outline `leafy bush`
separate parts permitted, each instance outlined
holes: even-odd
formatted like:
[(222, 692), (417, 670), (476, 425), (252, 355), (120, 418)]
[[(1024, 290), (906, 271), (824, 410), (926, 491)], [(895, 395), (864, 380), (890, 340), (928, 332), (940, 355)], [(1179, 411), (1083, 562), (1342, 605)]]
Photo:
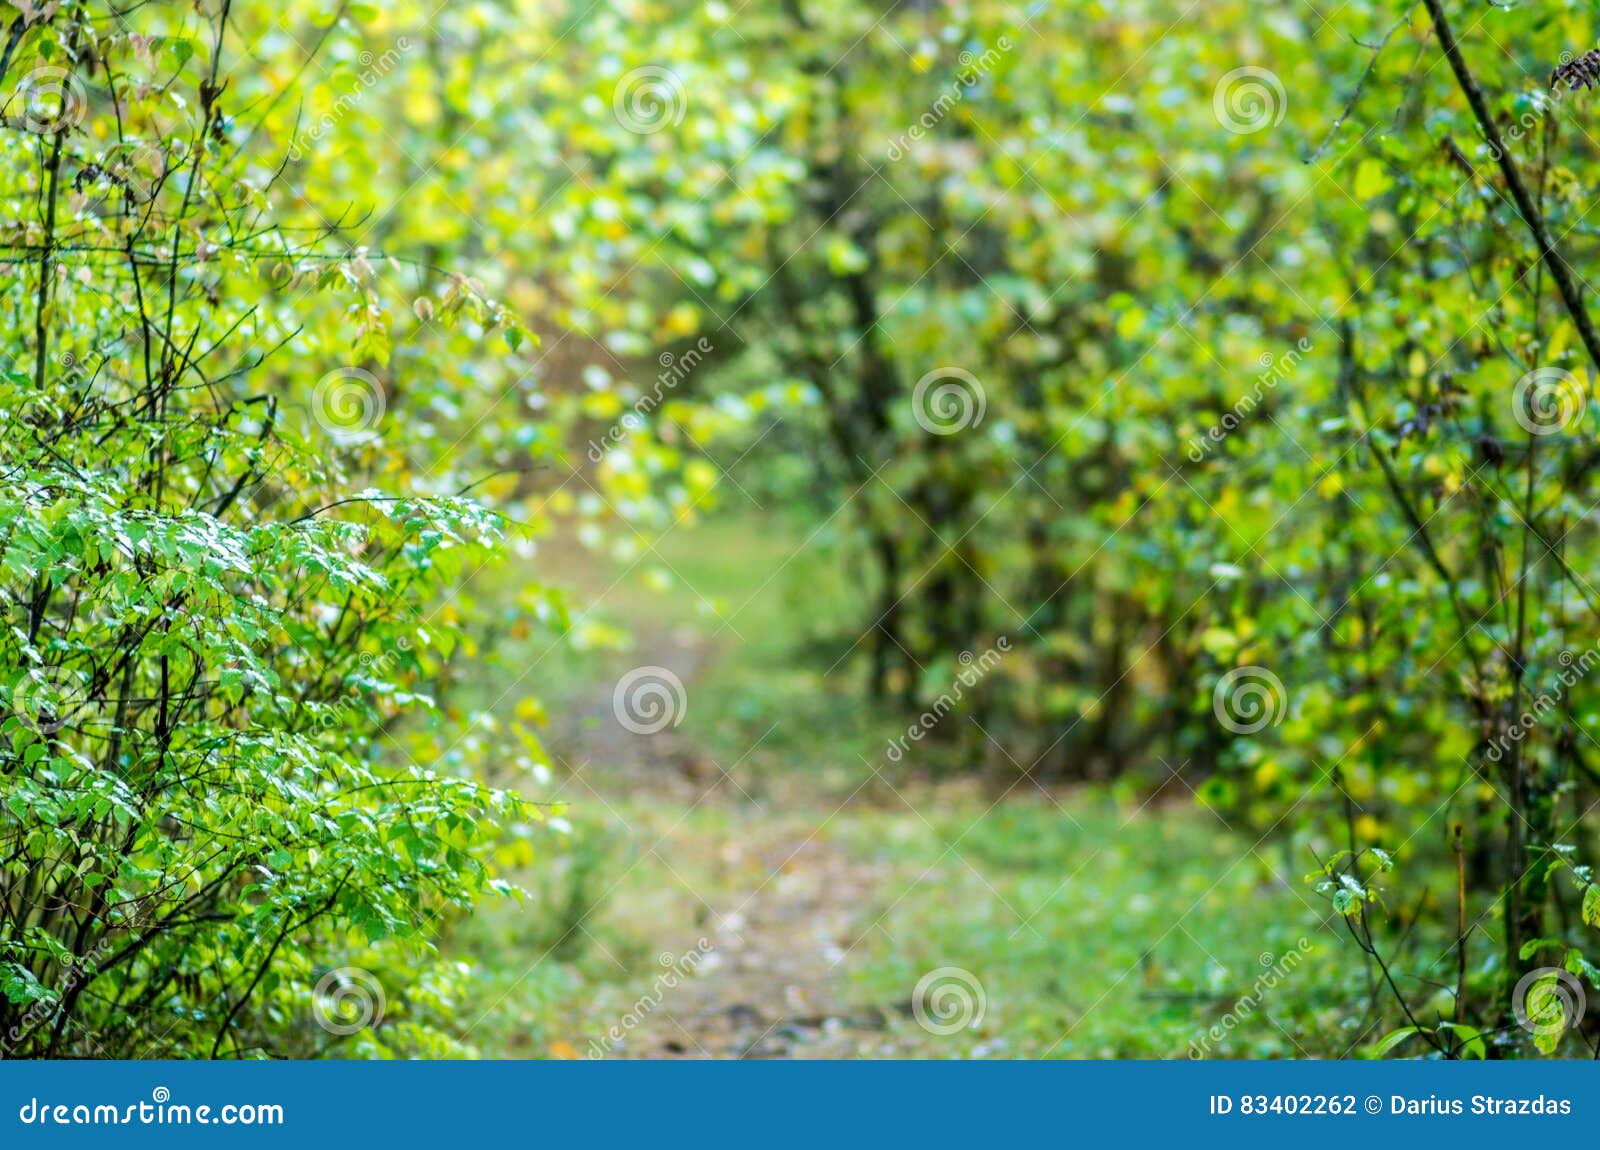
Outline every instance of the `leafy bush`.
[[(404, 429), (380, 428), (388, 337), (373, 264), (362, 251), (275, 224), (273, 202), (289, 191), (240, 118), (264, 81), (228, 67), (245, 56), (227, 3), (208, 11), (151, 5), (126, 18), (104, 4), (30, 10), (14, 19), (2, 69), (17, 86), (0, 137), (8, 208), (5, 345), (20, 349), (1, 378), (0, 576), (8, 596), (0, 643), (0, 890), (0, 1032), (7, 1055), (234, 1056), (319, 1050), (354, 1032), (344, 1018), (352, 986), (398, 1049), (432, 1049), (427, 1002), (439, 992), (417, 969), (439, 916), (504, 887), (479, 857), (500, 823), (533, 813), (519, 799), (397, 752), (396, 722), (423, 710), (457, 629), (430, 605), (439, 590), (501, 545), (503, 518), (470, 498), (369, 485), (404, 455)], [(344, 296), (354, 360), (317, 381), (306, 376), (331, 329), (317, 326), (320, 292)], [(481, 329), (511, 322), (499, 307), (461, 280), (437, 308)]]

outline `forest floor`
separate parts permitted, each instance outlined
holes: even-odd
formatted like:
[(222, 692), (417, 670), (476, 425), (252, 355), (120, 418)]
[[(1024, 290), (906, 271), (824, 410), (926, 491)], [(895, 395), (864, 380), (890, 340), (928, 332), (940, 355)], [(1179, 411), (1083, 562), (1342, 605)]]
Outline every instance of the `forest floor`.
[[(481, 993), (464, 1014), (463, 1037), (486, 1057), (1137, 1057), (1338, 1055), (1364, 1038), (1360, 1026), (1334, 1018), (1352, 968), (1299, 864), (1196, 806), (1099, 788), (1052, 789), (1021, 776), (890, 764), (884, 750), (898, 723), (867, 706), (839, 627), (850, 615), (853, 579), (836, 541), (733, 518), (679, 533), (641, 564), (618, 563), (616, 583), (584, 603), (575, 625), (578, 652), (531, 639), (482, 690), (490, 714), (516, 715), (520, 692), (537, 696), (553, 719), (544, 734), (552, 771), (522, 787), (535, 799), (565, 803), (572, 831), (511, 876), (530, 890), (527, 901), (487, 907), (463, 925), (449, 950), (482, 969)], [(674, 724), (650, 735), (626, 731), (613, 712), (613, 687), (630, 669), (664, 667), (684, 685)], [(1292, 951), (1301, 955), (1280, 985), (1263, 992), (1263, 975)], [(573, 586), (573, 557), (544, 560)], [(1229, 1021), (1247, 998), (1249, 1017)]]

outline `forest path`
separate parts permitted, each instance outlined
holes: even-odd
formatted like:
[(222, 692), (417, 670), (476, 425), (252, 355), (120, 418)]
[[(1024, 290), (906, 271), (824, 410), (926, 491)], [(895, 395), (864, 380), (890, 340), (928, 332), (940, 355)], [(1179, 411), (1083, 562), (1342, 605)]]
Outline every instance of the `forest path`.
[[(1296, 986), (1337, 987), (1345, 969), (1342, 949), (1325, 943), (1325, 905), (1302, 888), (1294, 864), (1221, 824), (1214, 813), (1139, 792), (1092, 786), (1045, 787), (966, 760), (959, 740), (891, 761), (888, 750), (905, 720), (862, 698), (849, 630), (860, 595), (849, 564), (808, 532), (782, 531), (766, 520), (728, 517), (666, 543), (659, 570), (615, 581), (573, 616), (572, 639), (548, 658), (543, 634), (508, 652), (542, 705), (550, 772), (527, 787), (530, 799), (561, 804), (571, 834), (535, 841), (535, 858), (507, 870), (529, 895), (485, 907), (467, 923), (453, 953), (485, 971), (472, 1039), (485, 1056), (580, 1058), (1187, 1057), (1236, 997), (1250, 993), (1268, 955), (1304, 955)], [(1351, 1040), (1309, 1041), (1326, 1026), (1307, 994), (1290, 991), (1212, 1044), (1217, 1057), (1339, 1056)], [(676, 712), (626, 724), (617, 716), (617, 687), (655, 669)], [(539, 574), (577, 587), (601, 582), (587, 553)], [(508, 698), (499, 715), (510, 726), (528, 709)], [(506, 693), (499, 681), (481, 684), (486, 706)]]
[[(672, 825), (663, 832), (638, 827), (630, 833), (642, 864), (658, 871), (685, 911), (658, 933), (659, 969), (605, 1044), (607, 1056), (626, 1058), (832, 1058), (852, 1056), (881, 1032), (886, 1019), (878, 1009), (850, 1010), (843, 980), (845, 958), (863, 929), (871, 925), (884, 869), (853, 851), (839, 836), (857, 816), (848, 802), (835, 807), (802, 799), (791, 785), (776, 794), (767, 780), (744, 771), (740, 763), (719, 763), (693, 739), (694, 723), (643, 735), (628, 731), (616, 718), (614, 681), (593, 685), (589, 715), (563, 734), (564, 749), (578, 762), (599, 764), (606, 772), (591, 784), (598, 790), (616, 788), (621, 774), (631, 799), (658, 804)], [(692, 713), (699, 675), (718, 655), (702, 633), (685, 628), (637, 633), (628, 659), (638, 667), (663, 668), (681, 681)], [(713, 823), (686, 821), (698, 807), (721, 804), (728, 816)]]
[(819, 832), (796, 840), (794, 832), (757, 821), (744, 833), (715, 844), (728, 866), (760, 878), (752, 891), (725, 914), (711, 913), (704, 930), (678, 954), (703, 953), (690, 976), (669, 987), (663, 978), (651, 995), (660, 999), (627, 1038), (619, 1056), (657, 1058), (833, 1058), (853, 1056), (884, 1020), (874, 1012), (852, 1014), (846, 1007), (839, 962), (850, 947), (861, 908), (870, 894), (871, 872)]

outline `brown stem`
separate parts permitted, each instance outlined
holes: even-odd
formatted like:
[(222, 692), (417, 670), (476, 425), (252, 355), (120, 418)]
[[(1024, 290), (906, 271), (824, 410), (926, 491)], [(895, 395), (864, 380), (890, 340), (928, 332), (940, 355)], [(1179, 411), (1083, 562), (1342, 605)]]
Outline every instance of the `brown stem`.
[(1458, 823), (1454, 829), (1454, 848), (1457, 862), (1458, 896), (1457, 981), (1455, 1000), (1455, 1021), (1459, 1026), (1464, 1020), (1464, 1004), (1467, 962), (1467, 915), (1466, 870), (1462, 825)]
[(1440, 0), (1424, 0), (1444, 54), (1503, 175), (1510, 193), (1534, 240), (1593, 364), (1600, 369), (1600, 338), (1584, 306), (1574, 275), (1559, 253), (1543, 215), (1523, 180), (1520, 172), (1506, 147), (1482, 90), (1463, 57)]

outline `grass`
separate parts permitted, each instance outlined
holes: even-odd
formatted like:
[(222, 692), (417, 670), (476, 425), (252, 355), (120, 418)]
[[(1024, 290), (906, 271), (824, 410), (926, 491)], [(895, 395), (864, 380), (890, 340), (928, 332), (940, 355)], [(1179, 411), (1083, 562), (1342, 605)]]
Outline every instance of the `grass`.
[(1350, 957), (1339, 953), (1320, 904), (1281, 878), (1282, 871), (1203, 813), (1182, 809), (1134, 810), (1102, 793), (1080, 790), (1068, 795), (1011, 796), (997, 806), (953, 804), (930, 818), (924, 810), (859, 825), (859, 849), (876, 851), (895, 875), (888, 887), (903, 891), (869, 931), (854, 980), (866, 1000), (887, 1001), (934, 967), (955, 966), (979, 976), (988, 1002), (982, 1023), (949, 1038), (934, 1038), (915, 1026), (903, 1028), (892, 1052), (934, 1057), (1284, 1057), (1337, 1054), (1324, 1039), (1337, 1022), (1314, 1005)]
[[(659, 990), (663, 962), (752, 915), (770, 920), (742, 928), (778, 956), (817, 951), (796, 995), (825, 980), (828, 1005), (812, 1045), (797, 1041), (794, 1053), (967, 1057), (1283, 1057), (1340, 1054), (1361, 1036), (1362, 1020), (1337, 1016), (1362, 990), (1345, 982), (1363, 976), (1294, 865), (1230, 831), (1202, 808), (1091, 789), (1048, 792), (1026, 781), (1014, 789), (887, 770), (882, 748), (904, 724), (865, 705), (847, 639), (859, 609), (843, 541), (772, 519), (728, 518), (672, 535), (633, 568), (570, 554), (539, 560), (540, 574), (590, 589), (575, 628), (579, 650), (556, 649), (533, 637), (507, 651), (507, 665), (532, 667), (552, 722), (553, 774), (529, 790), (570, 804), (571, 836), (509, 875), (531, 890), (525, 903), (490, 906), (461, 926), (449, 949), (484, 975), (463, 1016), (468, 1039), (484, 1056), (575, 1057)], [(608, 689), (625, 670), (665, 653), (689, 668), (683, 724), (661, 736), (617, 742), (607, 734)], [(662, 995), (656, 1027), (668, 1016), (693, 1054), (700, 1011), (768, 993), (736, 960), (696, 972), (693, 986)], [(982, 1017), (949, 1034), (918, 1023), (912, 1003), (919, 979), (953, 967), (983, 1001)], [(848, 919), (819, 941), (821, 926), (787, 909), (796, 898), (816, 915), (842, 906)], [(497, 698), (498, 679), (475, 686), (488, 707), (508, 722), (515, 700)], [(606, 642), (626, 630), (632, 645)]]

